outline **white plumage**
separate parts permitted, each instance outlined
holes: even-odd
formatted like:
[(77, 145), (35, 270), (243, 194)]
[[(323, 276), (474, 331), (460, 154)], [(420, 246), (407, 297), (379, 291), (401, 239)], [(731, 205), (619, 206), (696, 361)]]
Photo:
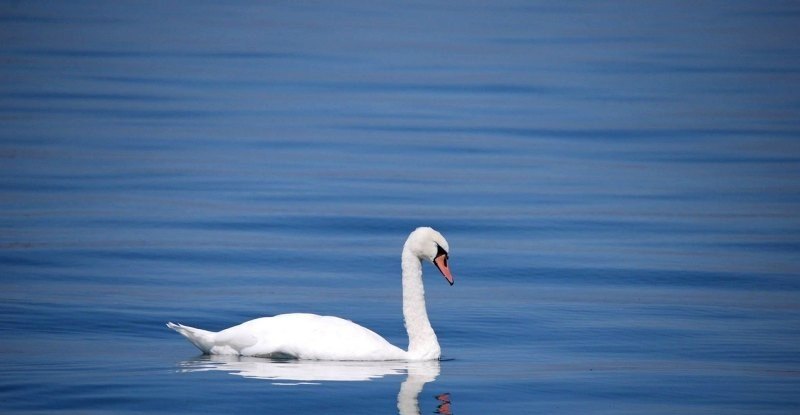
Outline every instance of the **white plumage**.
[(431, 228), (423, 227), (417, 229), (410, 234), (404, 246), (401, 258), (402, 263), (403, 311), (405, 324), (409, 337), (409, 347), (407, 351), (396, 347), (374, 332), (353, 322), (338, 317), (301, 313), (285, 314), (251, 320), (218, 332), (212, 332), (170, 322), (167, 326), (183, 335), (204, 353), (216, 355), (232, 355), (278, 357), (318, 360), (427, 360), (438, 359), (441, 353), (438, 341), (427, 316), (422, 279), (422, 260), (433, 262), (452, 286), (453, 281), (448, 264), (449, 246), (443, 236)]

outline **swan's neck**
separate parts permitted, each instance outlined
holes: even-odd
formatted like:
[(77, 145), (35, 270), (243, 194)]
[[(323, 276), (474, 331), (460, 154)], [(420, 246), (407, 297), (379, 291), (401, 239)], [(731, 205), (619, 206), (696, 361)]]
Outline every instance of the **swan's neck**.
[(437, 338), (430, 324), (427, 313), (424, 295), (424, 288), (422, 280), (422, 265), (421, 260), (407, 249), (404, 249), (402, 256), (403, 315), (409, 338), (408, 355), (411, 360), (423, 360), (438, 359), (441, 353)]

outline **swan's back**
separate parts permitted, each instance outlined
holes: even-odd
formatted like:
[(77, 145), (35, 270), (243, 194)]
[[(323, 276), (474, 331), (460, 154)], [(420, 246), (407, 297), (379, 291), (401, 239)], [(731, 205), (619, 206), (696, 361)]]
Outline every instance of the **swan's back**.
[[(216, 333), (204, 332), (212, 335), (213, 339), (202, 347), (183, 331), (179, 330), (205, 353), (216, 354), (230, 354), (252, 356), (278, 356), (302, 359), (327, 360), (400, 360), (408, 358), (405, 351), (394, 346), (373, 331), (342, 318), (301, 313), (293, 313), (255, 319)], [(192, 329), (185, 326), (179, 326), (185, 330)]]

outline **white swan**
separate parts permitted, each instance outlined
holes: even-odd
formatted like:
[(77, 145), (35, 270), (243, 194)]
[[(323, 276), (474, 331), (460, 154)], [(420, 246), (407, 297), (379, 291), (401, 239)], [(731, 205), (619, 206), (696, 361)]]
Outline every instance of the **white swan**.
[(169, 322), (167, 326), (182, 334), (205, 354), (280, 357), (317, 360), (431, 360), (440, 358), (441, 352), (437, 338), (430, 324), (426, 310), (422, 277), (422, 260), (428, 260), (435, 265), (450, 284), (454, 283), (448, 264), (449, 250), (448, 243), (440, 233), (429, 227), (419, 227), (411, 233), (405, 243), (401, 258), (404, 319), (409, 338), (408, 351), (403, 350), (391, 344), (373, 331), (347, 320), (336, 317), (297, 313), (258, 318), (218, 332), (212, 332)]

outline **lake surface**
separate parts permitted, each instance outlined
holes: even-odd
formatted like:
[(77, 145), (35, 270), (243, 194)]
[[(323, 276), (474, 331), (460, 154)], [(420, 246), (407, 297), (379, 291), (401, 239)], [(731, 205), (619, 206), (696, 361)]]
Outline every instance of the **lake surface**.
[[(800, 7), (796, 2), (413, 2), (16, 2), (0, 6), (0, 413), (418, 413), (798, 414), (800, 405)], [(170, 320), (216, 331), (251, 318), (298, 311), (341, 316), (367, 326), (403, 348), (407, 343), (401, 312), (399, 257), (407, 233), (423, 224), (439, 229), (450, 242), (455, 285), (450, 288), (432, 266), (425, 266), (428, 309), (443, 350), (442, 362), (338, 363), (207, 357), (163, 324)]]

